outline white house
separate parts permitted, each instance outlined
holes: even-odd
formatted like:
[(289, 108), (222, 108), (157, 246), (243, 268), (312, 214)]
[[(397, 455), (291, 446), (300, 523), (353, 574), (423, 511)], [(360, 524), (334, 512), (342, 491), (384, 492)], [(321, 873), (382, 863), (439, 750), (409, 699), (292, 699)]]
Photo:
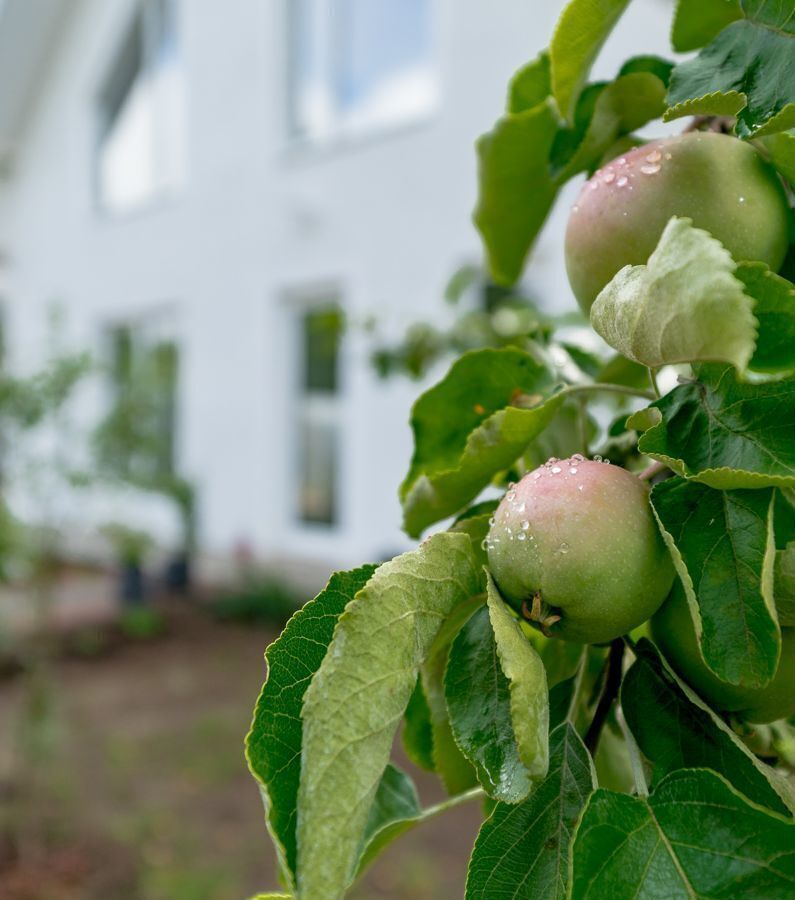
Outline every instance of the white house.
[[(223, 560), (243, 540), (263, 559), (305, 561), (326, 567), (358, 563), (403, 547), (396, 490), (412, 452), (407, 413), (418, 386), (403, 381), (379, 382), (368, 365), (369, 337), (359, 325), (372, 315), (393, 331), (418, 318), (439, 318), (441, 291), (454, 268), (480, 258), (479, 240), (470, 220), (476, 192), (473, 141), (500, 114), (509, 75), (547, 43), (563, 0), (7, 0), (0, 4), (0, 241), (4, 321), (14, 362), (29, 367), (40, 357), (45, 309), (55, 301), (67, 311), (69, 340), (107, 354), (122, 326), (140, 348), (166, 341), (176, 347), (178, 363), (170, 414), (175, 465), (199, 485), (201, 542), (208, 560)], [(595, 76), (612, 77), (623, 59), (638, 52), (667, 53), (671, 0), (635, 0), (596, 65)], [(569, 187), (535, 253), (527, 280), (551, 307), (572, 303), (560, 261), (562, 229), (574, 186)], [(350, 325), (339, 347), (318, 326), (332, 322), (340, 309)], [(108, 395), (100, 390), (91, 402), (98, 408)]]

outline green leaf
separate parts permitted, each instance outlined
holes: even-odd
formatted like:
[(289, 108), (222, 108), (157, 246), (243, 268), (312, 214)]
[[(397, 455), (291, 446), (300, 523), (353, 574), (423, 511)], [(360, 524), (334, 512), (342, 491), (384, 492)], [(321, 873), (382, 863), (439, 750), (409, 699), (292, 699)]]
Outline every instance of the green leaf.
[(573, 129), (560, 131), (553, 148), (553, 169), (557, 182), (561, 184), (581, 171), (591, 171), (596, 168), (606, 151), (620, 138), (664, 114), (666, 86), (654, 73), (639, 71), (621, 76), (608, 85), (590, 86), (597, 89), (595, 100), (587, 88), (579, 100)]
[(645, 757), (653, 764), (655, 781), (679, 769), (709, 767), (725, 777), (738, 791), (775, 812), (788, 815), (793, 808), (793, 792), (786, 780), (772, 768), (759, 761), (719, 716), (712, 712), (688, 686), (681, 681), (662, 659), (652, 644), (643, 638), (636, 647), (636, 660), (625, 675), (621, 687), (621, 706), (628, 725)]
[(532, 786), (530, 775), (519, 757), (511, 713), (509, 683), (500, 665), (496, 644), (487, 607), (481, 607), (460, 631), (452, 645), (445, 676), (445, 695), (453, 733), (459, 747), (475, 768), (480, 782), (489, 796), (507, 803), (516, 803), (528, 794)]
[[(481, 784), (490, 796), (508, 803), (517, 803), (528, 794), (534, 781), (545, 774), (547, 761), (548, 699), (545, 671), (540, 658), (490, 584), (489, 591), (489, 607), (478, 609), (459, 632), (452, 645), (444, 679), (446, 704), (456, 743), (474, 766)], [(517, 731), (523, 741), (519, 746)]]
[(553, 95), (564, 118), (571, 121), (573, 117), (576, 103), (595, 59), (610, 33), (629, 4), (629, 0), (570, 0), (559, 18), (550, 46), (551, 78)]
[(246, 754), (250, 770), (260, 784), (266, 808), (267, 823), (275, 845), (284, 877), (291, 887), (296, 869), (296, 824), (302, 736), (301, 707), (309, 683), (324, 658), (337, 621), (345, 607), (370, 579), (377, 567), (370, 565), (332, 575), (325, 589), (292, 617), (281, 636), (266, 651), (268, 675), (257, 702), (251, 729), (246, 739)]
[(632, 57), (622, 64), (618, 74), (619, 76), (641, 72), (653, 74), (667, 87), (674, 67), (674, 63), (659, 56), (646, 54)]
[(363, 837), (364, 850), (359, 861), (359, 872), (365, 867), (391, 839), (411, 827), (408, 823), (421, 817), (422, 811), (416, 789), (410, 777), (390, 762), (386, 767), (379, 783), (369, 814)]
[(758, 688), (769, 682), (776, 672), (781, 648), (780, 632), (773, 601), (773, 571), (775, 547), (772, 525), (773, 490), (720, 491), (678, 478), (671, 478), (654, 486), (651, 493), (651, 503), (685, 589), (705, 663), (724, 682)]
[(679, 898), (719, 897), (749, 900), (788, 900), (795, 889), (795, 823), (744, 800), (721, 776), (704, 769), (676, 771), (661, 781), (651, 798), (626, 796), (601, 789), (591, 794), (577, 828), (572, 849), (571, 900), (600, 900), (607, 897)]
[(765, 148), (770, 155), (772, 163), (777, 169), (791, 184), (795, 186), (795, 131), (791, 130), (767, 136), (762, 139)]
[(422, 685), (421, 678), (418, 679), (404, 715), (404, 727), (402, 733), (402, 741), (405, 752), (411, 761), (420, 768), (429, 771), (434, 771), (433, 746), (433, 732), (430, 709)]
[(398, 837), (438, 815), (469, 801), (484, 796), (479, 788), (465, 792), (435, 805), (418, 811), (415, 815), (403, 817), (398, 816), (383, 825), (371, 835), (369, 841), (362, 854), (357, 871), (357, 876), (365, 869), (386, 846)]
[(736, 265), (728, 251), (706, 231), (693, 227), (690, 219), (672, 217), (646, 265), (624, 266), (598, 295), (591, 309), (591, 323), (600, 336), (623, 355), (643, 365), (654, 367), (672, 363), (711, 360), (729, 361), (741, 371), (745, 369), (754, 351), (757, 323), (753, 313), (753, 300), (743, 291), (743, 284), (734, 275)]
[(501, 598), (490, 575), (487, 580), (487, 603), (497, 648), (500, 665), (510, 685), (510, 705), (519, 756), (533, 779), (543, 778), (547, 774), (549, 755), (549, 701), (545, 668), (536, 650), (524, 634), (518, 622), (509, 608)]
[(468, 536), (443, 532), (428, 539), (421, 547), (382, 565), (348, 606), (338, 621), (331, 644), (305, 695), (302, 714), (304, 728), (298, 806), (298, 889), (302, 900), (332, 900), (342, 896), (354, 873), (371, 805), (388, 760), (395, 733), (414, 689), (420, 665), (425, 661), (442, 625), (456, 606), (478, 593), (483, 579), (475, 564)]
[(550, 732), (568, 720), (576, 684), (576, 676), (571, 676), (553, 686), (549, 692), (549, 722)]
[(740, 384), (732, 367), (717, 365), (699, 365), (697, 369), (697, 381), (680, 385), (647, 408), (628, 417), (627, 427), (645, 431), (638, 443), (639, 451), (666, 464), (679, 475), (718, 489), (780, 487), (795, 487), (795, 444), (792, 424), (795, 419), (795, 379), (789, 378), (762, 384)]
[(571, 725), (563, 724), (550, 735), (550, 765), (548, 775), (529, 798), (514, 807), (500, 802), (481, 828), (469, 866), (466, 890), (466, 900), (499, 900), (503, 898), (538, 900), (566, 897), (570, 837), (581, 810), (594, 785), (593, 767), (587, 750)]
[(507, 112), (511, 114), (518, 114), (532, 109), (543, 103), (551, 92), (550, 68), (549, 55), (547, 51), (543, 51), (538, 57), (517, 71), (509, 84), (508, 93)]
[(765, 0), (745, 0), (742, 4), (746, 17), (727, 26), (694, 58), (680, 63), (672, 73), (665, 121), (688, 115), (733, 115), (737, 117), (736, 132), (741, 138), (755, 137), (787, 130), (795, 126), (795, 70), (791, 64), (795, 53), (795, 11), (791, 3)]
[(548, 161), (552, 143), (558, 128), (556, 113), (549, 100), (518, 114), (506, 115), (497, 122), (492, 131), (482, 136), (477, 143), (479, 166), (479, 196), (473, 219), (483, 239), (491, 275), (498, 284), (510, 285), (517, 281), (523, 270), (525, 260), (553, 204), (557, 189), (549, 174)]
[(699, 49), (716, 37), (727, 25), (743, 16), (739, 0), (678, 0), (671, 36), (671, 41), (674, 51), (683, 52)]
[(791, 542), (782, 550), (777, 550), (774, 568), (774, 597), (780, 625), (791, 627), (795, 626), (795, 542)]
[[(444, 677), (453, 641), (460, 630), (477, 609), (483, 604), (484, 596), (478, 595), (457, 605), (442, 626), (421, 668), (421, 681), (428, 704), (431, 722), (433, 768), (440, 776), (448, 794), (455, 795), (467, 790), (478, 783), (475, 770), (459, 748), (454, 738), (444, 693)], [(485, 587), (485, 581), (481, 581), (481, 587)], [(479, 559), (477, 565), (483, 566)]]
[(795, 286), (784, 278), (772, 272), (762, 262), (743, 262), (738, 265), (734, 276), (744, 284), (746, 294), (754, 299), (754, 314), (758, 323), (758, 333), (754, 353), (749, 367), (757, 371), (774, 373), (795, 369)]
[[(404, 528), (412, 536), (417, 536), (429, 525), (457, 512), (473, 499), (497, 474), (510, 466), (551, 420), (563, 397), (555, 396), (545, 402), (555, 386), (554, 376), (530, 355), (515, 348), (475, 350), (463, 355), (452, 367), (444, 379), (420, 397), (413, 407), (411, 422), (415, 440), (415, 449), (410, 469), (400, 489), (404, 515)], [(531, 408), (520, 408), (511, 404), (520, 402), (538, 404)]]

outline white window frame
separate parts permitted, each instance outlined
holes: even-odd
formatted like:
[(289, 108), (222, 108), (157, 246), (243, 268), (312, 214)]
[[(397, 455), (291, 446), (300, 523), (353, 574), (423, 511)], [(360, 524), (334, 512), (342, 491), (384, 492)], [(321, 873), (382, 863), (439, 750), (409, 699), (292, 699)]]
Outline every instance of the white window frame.
[[(95, 209), (100, 213), (111, 218), (124, 218), (156, 205), (163, 200), (180, 192), (186, 184), (188, 167), (186, 79), (183, 71), (181, 82), (181, 128), (180, 145), (176, 152), (180, 155), (178, 175), (162, 176), (171, 164), (174, 151), (170, 147), (164, 122), (170, 122), (172, 111), (166, 106), (162, 93), (154, 92), (152, 144), (151, 148), (154, 173), (154, 183), (149, 191), (136, 202), (122, 208), (114, 205), (104, 196), (101, 172), (101, 157), (103, 145), (111, 129), (106, 119), (106, 91), (118, 68), (121, 57), (134, 29), (140, 20), (142, 48), (141, 66), (137, 78), (150, 79), (155, 70), (160, 36), (159, 8), (156, 0), (134, 0), (122, 23), (113, 52), (103, 67), (94, 103), (95, 135), (92, 159), (92, 178)], [(169, 4), (178, 48), (179, 64), (185, 66), (182, 45), (182, 0), (165, 0)]]
[(332, 103), (329, 125), (321, 134), (310, 134), (302, 131), (296, 116), (296, 102), (299, 80), (294, 59), (296, 38), (295, 28), (296, 8), (293, 0), (283, 0), (283, 15), (285, 58), (284, 119), (288, 146), (315, 148), (357, 142), (379, 136), (403, 131), (432, 121), (440, 110), (442, 84), (440, 63), (439, 14), (438, 0), (429, 0), (431, 23), (431, 47), (428, 62), (432, 80), (432, 96), (427, 104), (410, 115), (353, 126), (336, 107), (335, 86), (336, 82), (335, 61), (339, 51), (335, 46), (337, 31), (334, 26), (331, 10), (334, 0), (320, 0), (326, 5), (318, 20), (312, 23), (317, 33), (319, 69), (323, 74), (323, 81)]
[[(347, 529), (347, 506), (345, 492), (345, 471), (346, 439), (345, 424), (347, 404), (346, 373), (346, 341), (343, 333), (337, 353), (336, 389), (333, 393), (311, 392), (304, 387), (305, 366), (304, 349), (304, 317), (314, 310), (320, 310), (334, 306), (345, 316), (346, 309), (343, 290), (335, 281), (286, 292), (284, 310), (288, 331), (289, 402), (287, 407), (289, 444), (290, 451), (287, 457), (285, 508), (287, 530), (293, 533), (311, 535), (332, 540), (340, 537)], [(333, 424), (336, 429), (336, 448), (333, 495), (334, 499), (333, 521), (329, 523), (304, 519), (301, 504), (302, 472), (300, 467), (302, 427), (309, 417), (319, 424)]]

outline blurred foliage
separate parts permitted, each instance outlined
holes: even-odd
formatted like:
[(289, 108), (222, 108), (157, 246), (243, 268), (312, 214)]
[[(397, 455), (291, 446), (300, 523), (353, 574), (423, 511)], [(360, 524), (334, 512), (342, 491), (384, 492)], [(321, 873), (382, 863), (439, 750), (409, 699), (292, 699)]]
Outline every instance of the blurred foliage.
[(435, 363), (468, 350), (486, 347), (524, 346), (533, 342), (546, 343), (552, 331), (553, 320), (541, 313), (533, 301), (518, 288), (511, 289), (500, 287), (489, 280), (478, 266), (464, 266), (454, 273), (447, 286), (444, 297), (447, 303), (455, 308), (456, 316), (446, 329), (422, 321), (412, 324), (398, 344), (377, 346), (372, 355), (372, 362), (381, 377), (403, 374), (416, 379), (422, 378)]
[(162, 614), (149, 606), (133, 606), (124, 610), (119, 621), (119, 625), (122, 632), (126, 637), (136, 640), (148, 640), (162, 635), (165, 630), (166, 624)]
[(142, 530), (130, 527), (120, 522), (112, 522), (103, 526), (101, 530), (102, 535), (111, 543), (117, 558), (124, 565), (141, 565), (147, 554), (154, 547), (154, 540), (148, 533)]
[(219, 620), (237, 622), (262, 626), (270, 625), (282, 627), (305, 600), (297, 591), (275, 576), (269, 576), (252, 576), (245, 585), (213, 601), (210, 607), (212, 615)]
[(186, 551), (194, 549), (196, 538), (196, 498), (194, 485), (175, 471), (175, 426), (179, 356), (177, 345), (171, 340), (146, 341), (132, 326), (120, 326), (112, 331), (110, 360), (107, 371), (114, 395), (110, 408), (92, 436), (98, 474), (107, 478), (117, 479), (139, 489), (158, 493), (168, 498), (175, 504), (183, 524), (183, 544)]

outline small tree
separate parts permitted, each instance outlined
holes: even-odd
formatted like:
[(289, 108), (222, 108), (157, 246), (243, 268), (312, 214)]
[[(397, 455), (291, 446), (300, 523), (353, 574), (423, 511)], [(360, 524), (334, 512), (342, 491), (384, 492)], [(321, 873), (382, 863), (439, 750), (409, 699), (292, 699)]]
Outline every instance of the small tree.
[[(789, 780), (795, 695), (795, 286), (786, 278), (795, 160), (792, 2), (679, 0), (673, 22), (673, 50), (700, 52), (678, 65), (652, 56), (633, 56), (610, 82), (587, 83), (588, 69), (629, 0), (572, 0), (562, 14), (548, 50), (520, 70), (509, 85), (507, 111), (478, 143), (480, 194), (475, 216), (494, 283), (513, 286), (562, 184), (582, 172), (589, 176), (568, 222), (566, 249), (568, 277), (582, 310), (618, 358), (561, 365), (553, 326), (517, 341), (466, 352), (412, 409), (415, 452), (400, 491), (406, 532), (417, 539), (433, 526), (442, 528), (391, 562), (337, 573), (267, 650), (268, 672), (247, 741), (248, 763), (261, 788), (285, 888), (300, 900), (338, 899), (389, 840), (458, 804), (482, 799), (486, 816), (469, 862), (466, 897), (474, 898), (791, 897), (795, 883), (795, 800)], [(438, 775), (450, 797), (423, 809), (411, 778), (389, 759), (400, 724), (404, 750), (413, 763)], [(647, 122), (698, 115), (686, 133), (644, 143), (634, 132)], [(619, 416), (587, 415), (608, 396), (632, 406)], [(398, 363), (418, 373), (443, 339), (431, 351)]]

